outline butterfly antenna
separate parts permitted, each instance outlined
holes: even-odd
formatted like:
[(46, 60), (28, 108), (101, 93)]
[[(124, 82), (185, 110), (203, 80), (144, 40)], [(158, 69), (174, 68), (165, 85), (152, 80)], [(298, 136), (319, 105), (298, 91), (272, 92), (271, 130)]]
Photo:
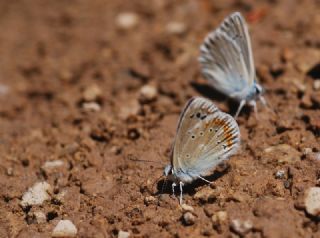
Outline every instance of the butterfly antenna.
[(154, 161), (150, 160), (139, 159), (133, 155), (131, 154), (130, 153), (127, 157), (128, 159), (136, 162), (144, 162), (151, 163), (155, 163), (163, 165), (164, 164), (158, 161)]

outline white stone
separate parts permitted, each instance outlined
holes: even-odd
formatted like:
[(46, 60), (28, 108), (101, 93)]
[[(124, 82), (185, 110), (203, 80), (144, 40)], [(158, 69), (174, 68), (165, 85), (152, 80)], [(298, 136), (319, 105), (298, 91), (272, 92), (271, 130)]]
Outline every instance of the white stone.
[(59, 167), (64, 165), (64, 162), (61, 160), (52, 160), (54, 161), (49, 161), (45, 162), (45, 164), (41, 167), (44, 169), (51, 169)]
[(37, 211), (33, 213), (34, 217), (35, 217), (36, 221), (38, 224), (45, 223), (46, 223), (47, 219), (45, 213), (44, 213), (41, 211)]
[(138, 24), (139, 19), (137, 14), (132, 12), (122, 12), (124, 13), (120, 13), (116, 18), (116, 23), (119, 28), (124, 29), (130, 29), (134, 27)]
[(181, 207), (184, 213), (185, 212), (194, 212), (194, 208), (191, 206), (186, 204), (182, 204)]
[(98, 103), (94, 102), (85, 102), (85, 104), (84, 102), (82, 106), (85, 110), (89, 111), (93, 111), (96, 112), (101, 110), (101, 106)]
[(171, 34), (178, 34), (176, 35), (183, 34), (186, 30), (187, 28), (185, 24), (181, 22), (172, 22), (168, 23), (166, 27), (166, 31)]
[(140, 90), (140, 100), (143, 101), (150, 101), (154, 100), (157, 96), (157, 88), (152, 85), (147, 85), (143, 86)]
[(184, 212), (183, 219), (186, 225), (193, 225), (195, 222), (195, 216), (190, 212), (186, 212), (185, 214)]
[(51, 185), (46, 182), (38, 182), (30, 188), (29, 188), (27, 192), (23, 194), (21, 203), (20, 204), (24, 207), (34, 205), (40, 205), (45, 201), (50, 199), (50, 196), (48, 192), (52, 191), (51, 190)]
[(285, 176), (285, 171), (283, 170), (278, 170), (275, 174), (275, 178), (279, 179), (283, 179)]
[(77, 229), (75, 225), (69, 220), (60, 220), (59, 222), (54, 229), (52, 233), (52, 237), (75, 237), (77, 233)]
[(233, 230), (235, 232), (240, 235), (244, 235), (250, 231), (253, 227), (252, 221), (248, 220), (243, 221), (238, 219), (235, 219), (231, 221), (231, 227)]
[(313, 82), (313, 86), (314, 90), (319, 90), (320, 88), (320, 79), (318, 79)]
[(213, 223), (217, 223), (219, 224), (225, 222), (227, 220), (228, 216), (226, 211), (220, 211), (216, 212), (216, 213), (212, 215), (211, 219)]
[(118, 238), (128, 238), (130, 235), (130, 233), (125, 231), (120, 230), (118, 234)]
[(320, 216), (320, 187), (311, 187), (306, 191), (304, 203), (305, 203), (305, 207), (308, 214), (315, 216)]

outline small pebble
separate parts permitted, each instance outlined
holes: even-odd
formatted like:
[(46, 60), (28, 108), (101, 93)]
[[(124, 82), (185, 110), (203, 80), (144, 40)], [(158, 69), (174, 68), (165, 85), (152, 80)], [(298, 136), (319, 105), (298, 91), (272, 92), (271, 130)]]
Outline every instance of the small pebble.
[(140, 109), (140, 106), (137, 100), (129, 100), (128, 103), (120, 108), (119, 109), (119, 115), (120, 119), (125, 120), (130, 119), (128, 118), (133, 117), (135, 116), (139, 113)]
[(183, 212), (192, 212), (190, 213), (194, 212), (194, 208), (191, 206), (186, 204), (182, 204), (181, 207)]
[(275, 174), (275, 178), (278, 179), (283, 179), (285, 176), (285, 171), (283, 170), (278, 170)]
[(83, 109), (85, 109), (87, 111), (97, 112), (101, 110), (101, 106), (98, 103), (94, 102), (86, 102), (82, 104)]
[(19, 204), (24, 207), (34, 205), (40, 205), (45, 201), (50, 199), (50, 195), (49, 195), (48, 191), (51, 191), (51, 185), (46, 182), (38, 182), (30, 188), (29, 188), (27, 192), (23, 194), (21, 203)]
[(262, 155), (268, 159), (272, 159), (276, 158), (279, 163), (292, 163), (300, 160), (301, 155), (299, 151), (298, 151), (293, 147), (287, 144), (281, 144), (273, 146), (266, 148), (264, 151), (264, 155)]
[(156, 99), (157, 95), (157, 88), (151, 85), (144, 85), (140, 90), (140, 94), (139, 101), (144, 103), (152, 101)]
[(1, 84), (0, 85), (0, 97), (2, 95), (6, 95), (9, 91), (9, 87), (5, 85)]
[(54, 229), (52, 233), (52, 237), (76, 237), (77, 231), (77, 229), (75, 225), (69, 220), (60, 220), (59, 222)]
[(183, 220), (186, 225), (193, 225), (195, 222), (195, 217), (191, 212), (187, 212), (183, 214)]
[(39, 224), (45, 223), (47, 222), (47, 218), (45, 213), (41, 211), (37, 211), (32, 214), (34, 218), (36, 223)]
[(200, 200), (204, 202), (207, 202), (216, 198), (216, 194), (215, 190), (209, 187), (205, 187), (200, 190), (195, 193), (194, 198)]
[(249, 220), (242, 221), (238, 219), (235, 219), (231, 221), (231, 225), (230, 225), (232, 230), (239, 235), (243, 236), (244, 235), (248, 233), (253, 227), (253, 225), (251, 221)]
[(148, 196), (146, 197), (145, 197), (144, 201), (146, 205), (155, 204), (157, 200), (154, 196)]
[(320, 88), (320, 79), (316, 79), (318, 80), (314, 80), (313, 85), (313, 89), (315, 90), (319, 90)]
[(116, 22), (117, 26), (121, 29), (126, 30), (133, 28), (138, 25), (139, 19), (139, 18), (137, 14), (132, 12), (122, 12), (124, 13), (120, 13), (116, 18)]
[(96, 85), (92, 85), (86, 88), (85, 89), (83, 93), (83, 99), (87, 102), (89, 102), (97, 100), (102, 94), (102, 92), (100, 88)]
[(45, 162), (45, 164), (41, 167), (44, 169), (50, 169), (60, 167), (64, 165), (64, 162), (61, 160), (52, 160), (54, 161), (49, 161)]
[(130, 233), (125, 231), (120, 230), (118, 233), (118, 238), (128, 238), (130, 235)]
[(185, 32), (187, 28), (185, 24), (181, 22), (172, 22), (168, 23), (166, 27), (166, 31), (171, 34), (181, 35), (181, 34), (185, 33)]
[(311, 153), (312, 153), (312, 148), (303, 148), (302, 153), (303, 151), (303, 155), (307, 155)]
[(311, 187), (306, 191), (305, 196), (304, 202), (307, 213), (313, 216), (315, 216), (320, 217), (320, 187)]
[(227, 212), (223, 211), (219, 211), (217, 212), (214, 214), (213, 214), (211, 218), (212, 222), (216, 224), (216, 223), (219, 224), (220, 224), (226, 221), (228, 217)]
[(13, 169), (14, 168), (10, 167), (8, 169), (7, 167), (6, 174), (9, 176), (13, 176)]

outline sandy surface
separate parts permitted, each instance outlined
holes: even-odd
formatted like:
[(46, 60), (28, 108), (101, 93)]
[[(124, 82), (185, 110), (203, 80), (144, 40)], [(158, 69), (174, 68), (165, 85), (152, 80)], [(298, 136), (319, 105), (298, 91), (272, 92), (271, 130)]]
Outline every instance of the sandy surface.
[[(306, 213), (304, 196), (307, 189), (319, 185), (320, 171), (319, 157), (320, 113), (320, 65), (320, 1), (223, 1), (159, 0), (141, 1), (45, 1), (30, 1), (1, 1), (0, 6), (0, 173), (0, 237), (49, 237), (60, 220), (70, 219), (77, 229), (77, 237), (117, 237), (119, 233), (129, 232), (131, 237), (238, 237), (320, 237), (319, 218)], [(169, 152), (180, 112), (188, 97), (199, 95), (212, 99), (220, 109), (234, 114), (237, 106), (211, 89), (201, 75), (197, 59), (200, 45), (206, 34), (220, 23), (222, 19), (233, 11), (241, 11), (249, 22), (257, 72), (260, 81), (266, 90), (265, 97), (272, 110), (258, 104), (259, 118), (247, 107), (241, 114), (238, 120), (242, 135), (241, 150), (211, 177), (212, 186), (198, 181), (185, 188), (184, 201), (194, 209), (187, 216), (191, 221), (187, 226), (177, 198), (172, 196), (170, 183), (161, 194), (163, 168), (169, 161)], [(28, 205), (21, 202), (25, 193), (38, 182), (47, 182), (42, 204)], [(124, 13), (132, 13), (128, 23), (119, 20)], [(129, 158), (150, 160), (156, 163), (135, 162)], [(146, 96), (142, 87), (149, 85)]]

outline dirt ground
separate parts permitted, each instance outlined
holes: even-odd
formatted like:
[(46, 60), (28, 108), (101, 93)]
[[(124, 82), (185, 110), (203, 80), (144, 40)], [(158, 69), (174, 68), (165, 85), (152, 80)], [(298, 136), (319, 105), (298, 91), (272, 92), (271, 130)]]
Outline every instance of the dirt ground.
[[(128, 231), (131, 237), (320, 237), (319, 217), (306, 213), (305, 194), (310, 187), (320, 186), (319, 138), (320, 134), (320, 71), (320, 1), (283, 0), (256, 1), (250, 0), (229, 1), (189, 0), (112, 1), (92, 0), (31, 1), (19, 0), (0, 2), (0, 193), (0, 237), (51, 237), (54, 228), (61, 219), (68, 219), (77, 227), (77, 237), (118, 237), (118, 232), (123, 238)], [(238, 117), (242, 137), (241, 150), (235, 155), (210, 178), (212, 185), (196, 181), (185, 188), (184, 201), (193, 208), (187, 221), (177, 197), (172, 197), (170, 184), (161, 192), (163, 167), (169, 162), (169, 154), (179, 115), (186, 100), (192, 96), (199, 95), (212, 99), (221, 110), (234, 114), (237, 105), (211, 89), (200, 73), (198, 61), (199, 47), (205, 36), (233, 11), (241, 11), (249, 23), (257, 74), (265, 90), (265, 97), (271, 109), (258, 105), (258, 119), (248, 107)], [(22, 206), (23, 194), (36, 183), (45, 181), (49, 184), (48, 197), (42, 204)], [(150, 160), (156, 163), (138, 162), (131, 159)], [(123, 20), (123, 13), (129, 13), (131, 18)]]

